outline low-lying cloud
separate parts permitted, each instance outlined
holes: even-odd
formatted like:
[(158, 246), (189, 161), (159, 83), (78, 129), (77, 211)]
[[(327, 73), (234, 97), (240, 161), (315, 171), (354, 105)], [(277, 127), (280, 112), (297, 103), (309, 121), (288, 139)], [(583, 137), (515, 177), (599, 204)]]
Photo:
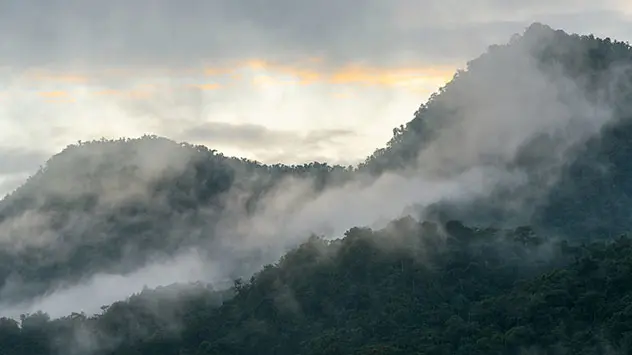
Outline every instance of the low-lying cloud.
[[(390, 220), (402, 215), (407, 207), (414, 205), (424, 208), (441, 201), (463, 203), (487, 196), (501, 188), (517, 190), (510, 200), (501, 202), (518, 209), (524, 205), (527, 197), (542, 196), (556, 179), (564, 165), (574, 158), (573, 147), (598, 133), (613, 117), (608, 101), (599, 99), (589, 92), (580, 78), (573, 78), (551, 68), (544, 70), (534, 60), (533, 43), (526, 40), (520, 43), (471, 64), (470, 70), (460, 74), (458, 79), (427, 105), (427, 127), (434, 131), (419, 153), (417, 162), (404, 170), (386, 173), (376, 177), (357, 172), (352, 180), (342, 185), (316, 190), (311, 180), (294, 178), (280, 181), (260, 202), (253, 215), (246, 215), (239, 204), (225, 208), (219, 224), (212, 226), (214, 238), (203, 238), (198, 247), (200, 254), (182, 254), (170, 261), (153, 261), (137, 271), (124, 275), (95, 275), (80, 284), (60, 289), (30, 304), (4, 305), (7, 315), (40, 308), (57, 316), (68, 312), (69, 298), (74, 308), (92, 312), (102, 305), (138, 291), (145, 285), (154, 286), (176, 282), (191, 281), (221, 282), (236, 275), (252, 273), (265, 263), (273, 262), (288, 249), (304, 241), (312, 232), (336, 239), (349, 228), (356, 226), (382, 227)], [(240, 127), (251, 130), (252, 137), (261, 137), (265, 132), (256, 127)], [(169, 234), (175, 236), (191, 232), (181, 225)], [(526, 154), (531, 162), (526, 169), (517, 162)], [(543, 150), (533, 141), (546, 137)], [(151, 164), (153, 153), (147, 152), (146, 163)], [(160, 176), (164, 169), (148, 170)], [(231, 194), (248, 194), (235, 188)], [(243, 265), (250, 256), (253, 264)], [(109, 287), (114, 281), (118, 285), (116, 289)], [(551, 39), (538, 37), (536, 42)]]

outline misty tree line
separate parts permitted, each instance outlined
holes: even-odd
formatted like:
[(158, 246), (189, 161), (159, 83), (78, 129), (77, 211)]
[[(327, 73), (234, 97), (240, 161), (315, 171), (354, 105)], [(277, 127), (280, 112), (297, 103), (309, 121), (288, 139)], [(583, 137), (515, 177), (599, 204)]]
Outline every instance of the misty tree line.
[[(537, 229), (574, 238), (593, 238), (612, 237), (630, 230), (632, 226), (627, 207), (632, 203), (632, 167), (629, 163), (632, 147), (629, 140), (632, 135), (632, 48), (628, 42), (598, 38), (593, 35), (569, 34), (537, 23), (530, 26), (522, 36), (517, 36), (506, 45), (492, 45), (487, 52), (467, 64), (467, 70), (458, 70), (453, 79), (421, 105), (410, 122), (393, 130), (394, 135), (385, 148), (377, 149), (359, 168), (377, 173), (413, 165), (419, 152), (430, 145), (456, 114), (467, 116), (467, 112), (460, 112), (452, 102), (441, 98), (456, 94), (462, 86), (462, 79), (482, 66), (494, 67), (494, 59), (516, 46), (526, 43), (540, 70), (553, 76), (560, 75), (580, 85), (587, 102), (606, 102), (611, 112), (610, 123), (604, 126), (599, 134), (572, 148), (572, 157), (565, 161), (556, 183), (543, 189), (537, 184), (541, 177), (537, 168), (541, 160), (529, 158), (544, 146), (554, 147), (556, 138), (537, 136), (516, 151), (516, 158), (503, 168), (509, 170), (520, 169), (530, 180), (526, 190), (546, 189), (546, 195), (526, 201), (533, 207), (533, 213), (519, 223), (534, 225)], [(499, 190), (468, 205), (446, 203), (435, 206), (440, 212), (470, 223), (501, 223), (514, 217), (516, 211), (503, 204), (513, 197), (513, 190)]]
[(632, 350), (632, 315), (629, 308), (632, 295), (632, 239), (622, 236), (611, 241), (575, 245), (538, 236), (528, 226), (511, 230), (469, 228), (454, 220), (443, 225), (406, 218), (393, 222), (383, 230), (352, 228), (341, 240), (327, 241), (315, 236), (273, 265), (268, 265), (247, 281), (237, 280), (231, 290), (219, 292), (202, 285), (187, 287), (176, 285), (142, 293), (104, 308), (103, 314), (92, 316), (74, 314), (52, 321), (43, 313), (24, 316), (20, 321), (5, 319), (0, 320), (0, 353), (5, 354), (423, 354), (516, 354), (520, 351), (547, 354), (625, 354)]
[[(630, 67), (632, 51), (627, 43), (586, 36), (570, 35), (537, 24), (530, 27), (521, 38), (502, 46), (492, 46), (488, 52), (468, 63), (468, 70), (458, 72), (453, 80), (422, 105), (409, 123), (396, 129), (386, 147), (377, 151), (356, 167), (333, 166), (323, 163), (288, 166), (281, 164), (267, 165), (246, 159), (230, 158), (204, 146), (179, 143), (155, 136), (146, 136), (140, 139), (100, 140), (72, 145), (49, 160), (44, 167), (16, 191), (0, 202), (0, 232), (23, 244), (17, 251), (13, 245), (0, 249), (0, 285), (17, 271), (18, 279), (34, 281), (35, 286), (5, 290), (2, 298), (18, 299), (26, 294), (36, 295), (53, 286), (52, 281), (62, 279), (71, 282), (96, 272), (125, 273), (145, 264), (149, 255), (160, 254), (172, 255), (212, 235), (228, 204), (238, 205), (245, 215), (253, 214), (269, 192), (281, 188), (287, 178), (310, 179), (316, 192), (331, 187), (415, 165), (417, 154), (434, 139), (451, 115), (464, 114), (440, 99), (458, 89), (464, 77), (522, 42), (539, 41), (533, 55), (539, 58), (545, 71), (562, 68), (567, 76), (582, 81), (595, 97), (603, 95), (602, 88), (611, 77), (610, 68), (620, 68), (616, 88), (606, 93), (615, 108), (616, 124), (604, 128), (603, 134), (580, 147), (575, 161), (569, 162), (560, 179), (548, 195), (530, 203), (539, 207), (530, 220), (520, 221), (536, 228), (565, 235), (598, 237), (626, 232), (632, 225), (626, 208), (632, 201), (632, 184), (629, 178), (629, 154), (632, 150), (628, 137), (632, 136), (629, 101), (632, 96)], [(501, 190), (491, 197), (465, 206), (455, 206), (448, 203), (436, 205), (434, 210), (469, 223), (493, 222), (497, 223), (510, 218), (514, 211), (504, 207), (512, 191)], [(37, 245), (27, 243), (29, 234), (39, 234), (51, 239), (65, 241), (63, 250), (45, 241)], [(538, 162), (514, 162), (504, 169), (520, 169), (530, 175)], [(13, 222), (26, 215), (36, 220), (26, 228)], [(526, 152), (542, 143), (536, 141), (522, 148)], [(537, 174), (530, 180), (539, 181)]]
[[(173, 254), (210, 236), (224, 209), (238, 204), (245, 214), (254, 213), (265, 196), (288, 178), (311, 179), (315, 191), (414, 165), (419, 152), (430, 143), (455, 111), (439, 99), (457, 89), (464, 76), (522, 40), (543, 39), (535, 54), (544, 68), (562, 68), (567, 76), (584, 80), (593, 100), (608, 94), (617, 118), (599, 137), (578, 148), (577, 159), (568, 163), (559, 181), (542, 202), (527, 228), (469, 228), (444, 216), (457, 216), (475, 226), (472, 216), (484, 215), (501, 224), (507, 213), (499, 203), (505, 195), (464, 206), (436, 205), (437, 222), (418, 223), (409, 219), (396, 221), (384, 230), (353, 228), (341, 240), (329, 241), (314, 237), (247, 281), (237, 280), (231, 290), (215, 290), (205, 285), (177, 286), (147, 291), (104, 308), (102, 314), (93, 316), (77, 313), (53, 321), (43, 312), (0, 321), (0, 354), (504, 354), (527, 352), (547, 354), (624, 354), (632, 351), (632, 279), (632, 241), (621, 233), (631, 230), (632, 181), (629, 160), (632, 149), (631, 75), (626, 65), (632, 64), (632, 50), (627, 43), (563, 33), (535, 24), (520, 38), (505, 46), (495, 46), (472, 62), (416, 112), (413, 121), (394, 130), (392, 140), (355, 168), (316, 163), (295, 166), (267, 165), (245, 159), (229, 158), (209, 148), (148, 136), (134, 140), (79, 142), (56, 155), (20, 188), (0, 203), (0, 227), (16, 241), (27, 236), (12, 221), (28, 212), (43, 220), (41, 230), (32, 231), (65, 243), (3, 244), (0, 254), (1, 299), (11, 301), (41, 294), (62, 282), (73, 282), (98, 272), (126, 273), (142, 265), (155, 253)], [(611, 67), (622, 67), (616, 90), (601, 90), (608, 82)], [(246, 197), (232, 196), (230, 191), (244, 191)], [(29, 281), (20, 286), (14, 279)], [(519, 162), (526, 171), (530, 163)]]
[[(349, 180), (350, 168), (318, 163), (290, 166), (280, 164), (266, 165), (246, 159), (230, 158), (203, 146), (178, 143), (156, 136), (146, 136), (139, 139), (99, 140), (70, 146), (49, 160), (45, 166), (21, 187), (0, 202), (0, 226), (9, 226), (0, 232), (12, 235), (14, 241), (22, 238), (26, 243), (18, 249), (11, 245), (0, 250), (0, 285), (17, 271), (20, 279), (36, 281), (38, 285), (28, 289), (5, 290), (4, 298), (14, 299), (40, 293), (52, 286), (55, 280), (73, 281), (97, 272), (125, 273), (145, 264), (150, 256), (157, 254), (175, 255), (183, 249), (199, 244), (200, 239), (212, 237), (216, 223), (223, 216), (221, 212), (230, 201), (231, 194), (246, 193), (247, 199), (238, 201), (243, 217), (253, 214), (260, 199), (264, 198), (267, 192), (279, 187), (287, 178), (310, 179), (316, 191)], [(28, 222), (36, 226), (21, 229), (11, 224), (25, 214), (39, 218)], [(33, 245), (28, 245), (29, 233), (50, 234), (51, 240)], [(109, 202), (110, 195), (117, 194), (124, 196), (120, 201)], [(153, 163), (161, 155), (168, 155), (169, 161)], [(60, 251), (59, 240), (63, 240), (65, 249)]]

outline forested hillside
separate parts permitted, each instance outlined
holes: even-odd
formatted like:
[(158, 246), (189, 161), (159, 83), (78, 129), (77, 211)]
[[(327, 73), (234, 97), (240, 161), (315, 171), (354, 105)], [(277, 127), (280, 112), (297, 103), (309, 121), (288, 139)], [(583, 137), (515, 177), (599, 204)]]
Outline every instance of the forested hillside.
[(524, 227), (513, 230), (471, 229), (453, 221), (443, 226), (428, 222), (420, 223), (409, 218), (395, 221), (384, 230), (353, 228), (340, 240), (327, 241), (315, 237), (244, 282), (237, 280), (231, 291), (220, 293), (199, 286), (184, 292), (175, 287), (143, 293), (109, 307), (99, 316), (74, 315), (50, 321), (45, 314), (32, 314), (19, 322), (4, 319), (0, 330), (0, 353), (6, 354), (180, 354), (518, 354), (522, 352), (540, 354), (628, 354), (632, 345), (629, 301), (632, 296), (632, 240), (627, 237), (574, 247), (562, 242), (535, 235), (530, 228)]
[[(78, 142), (53, 157), (32, 177), (0, 203), (0, 311), (47, 296), (64, 287), (81, 284), (100, 273), (126, 275), (150, 263), (170, 259), (193, 249), (223, 277), (236, 280), (232, 289), (214, 288), (204, 282), (149, 290), (103, 308), (100, 315), (76, 313), (57, 319), (38, 313), (0, 320), (0, 354), (546, 354), (628, 354), (632, 349), (629, 301), (632, 296), (632, 240), (622, 235), (632, 230), (632, 171), (629, 164), (632, 148), (632, 49), (627, 43), (564, 33), (536, 23), (505, 45), (491, 46), (421, 106), (409, 123), (393, 130), (393, 139), (355, 168), (312, 163), (299, 166), (271, 165), (222, 155), (211, 149), (156, 137)], [(406, 210), (413, 216), (383, 225)], [(248, 281), (239, 279), (268, 264)]]
[[(421, 106), (411, 121), (394, 131), (394, 136), (385, 148), (379, 149), (360, 166), (365, 169), (380, 172), (417, 163), (433, 167), (445, 176), (457, 174), (466, 166), (491, 164), (522, 173), (527, 179), (519, 186), (502, 187), (470, 204), (446, 202), (435, 207), (459, 219), (475, 222), (496, 223), (516, 218), (535, 227), (571, 236), (575, 235), (594, 236), (613, 235), (630, 229), (631, 221), (627, 206), (632, 202), (631, 170), (629, 162), (632, 132), (632, 49), (627, 42), (570, 34), (537, 23), (530, 26), (522, 36), (515, 36), (508, 44), (491, 46), (487, 53), (469, 62), (466, 70), (457, 72), (454, 79)], [(511, 133), (503, 124), (532, 129), (526, 121), (537, 127), (539, 120), (561, 121), (569, 117), (569, 126), (539, 131), (520, 140), (518, 145), (498, 145), (511, 151), (509, 160), (502, 156), (506, 151), (481, 150), (481, 146)], [(591, 122), (598, 122), (607, 116), (597, 134), (578, 134), (574, 140), (568, 138)], [(528, 80), (514, 71), (530, 70), (535, 66), (539, 70), (531, 75), (542, 75), (550, 79), (544, 84)], [(475, 119), (478, 113), (504, 116), (499, 120)], [(455, 130), (460, 135), (458, 140), (443, 139)], [(541, 90), (552, 97), (555, 103), (538, 94), (533, 90)], [(474, 85), (484, 94), (467, 91)], [(433, 147), (433, 142), (447, 143), (438, 145), (446, 154)], [(528, 56), (531, 65), (520, 64)], [(483, 154), (470, 158), (472, 150)], [(497, 126), (489, 128), (480, 127), (487, 124)], [(515, 92), (507, 96), (506, 90)]]
[[(278, 202), (279, 191), (289, 190), (287, 181), (302, 183), (306, 201), (321, 192), (346, 185), (369, 185), (384, 174), (424, 175), (440, 181), (454, 181), (468, 171), (484, 170), (489, 186), (486, 191), (466, 200), (448, 196), (421, 207), (418, 213), (462, 220), (470, 224), (505, 226), (528, 224), (540, 231), (574, 237), (598, 237), (626, 232), (632, 225), (627, 208), (632, 192), (629, 176), (628, 152), (632, 149), (631, 112), (632, 50), (626, 43), (586, 36), (570, 35), (536, 23), (507, 44), (491, 46), (487, 52), (472, 61), (422, 106), (407, 125), (394, 129), (393, 139), (356, 167), (331, 166), (324, 163), (312, 163), (299, 166), (271, 165), (225, 156), (214, 150), (153, 136), (136, 139), (104, 140), (74, 144), (49, 160), (41, 170), (0, 203), (0, 261), (0, 281), (3, 299), (16, 299), (28, 294), (37, 295), (59, 283), (71, 283), (98, 272), (123, 273), (134, 270), (157, 256), (171, 256), (203, 242), (217, 254), (226, 254), (215, 239), (234, 233), (235, 225)], [(379, 199), (395, 199), (386, 191)], [(396, 207), (403, 210), (413, 200)], [(292, 197), (297, 204), (309, 203)]]
[(202, 146), (183, 145), (161, 137), (147, 136), (139, 139), (103, 140), (72, 145), (54, 157), (22, 186), (4, 199), (0, 205), (0, 244), (0, 285), (14, 277), (30, 282), (28, 288), (14, 286), (3, 289), (5, 298), (18, 298), (43, 292), (57, 281), (72, 282), (96, 272), (126, 273), (142, 265), (157, 254), (174, 255), (188, 247), (197, 246), (204, 239), (211, 239), (219, 218), (230, 217), (222, 212), (228, 208), (233, 212), (248, 215), (255, 212), (258, 198), (290, 178), (299, 179), (309, 177), (316, 190), (345, 181), (349, 172), (347, 168), (316, 163), (299, 166), (266, 165), (244, 159), (231, 158)]

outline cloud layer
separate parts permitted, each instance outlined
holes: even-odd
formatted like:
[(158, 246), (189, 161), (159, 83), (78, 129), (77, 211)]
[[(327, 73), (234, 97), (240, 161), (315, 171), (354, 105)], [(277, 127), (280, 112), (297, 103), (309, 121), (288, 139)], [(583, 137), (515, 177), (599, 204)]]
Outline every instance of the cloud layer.
[(52, 65), (64, 67), (161, 64), (180, 68), (206, 62), (220, 62), (267, 55), (270, 59), (288, 61), (302, 60), (306, 57), (325, 57), (336, 64), (360, 61), (381, 64), (420, 62), (458, 62), (481, 51), (488, 44), (500, 40), (535, 20), (564, 26), (571, 30), (604, 30), (618, 26), (620, 31), (630, 27), (625, 18), (626, 3), (619, 0), (597, 2), (584, 0), (519, 1), (482, 0), (466, 3), (455, 1), (426, 1), (400, 0), (392, 2), (373, 0), (342, 2), (332, 0), (301, 2), (282, 0), (273, 2), (244, 0), (126, 1), (88, 2), (68, 0), (53, 0), (48, 2), (26, 1), (3, 6), (0, 18), (0, 30), (10, 39), (0, 44), (0, 57), (9, 66), (35, 66)]
[[(300, 2), (281, 0), (272, 2), (236, 0), (130, 1), (27, 0), (16, 2), (0, 2), (0, 111), (0, 140), (11, 149), (53, 153), (78, 140), (152, 133), (208, 145), (228, 153), (271, 162), (278, 160), (289, 163), (318, 159), (344, 163), (358, 161), (388, 140), (392, 128), (408, 121), (420, 102), (451, 78), (453, 72), (493, 43), (503, 42), (535, 20), (571, 31), (624, 38), (632, 35), (632, 7), (624, 0), (589, 1), (585, 0), (523, 1), (482, 0), (465, 3), (461, 1), (365, 0), (345, 2), (331, 0)], [(284, 137), (314, 137), (323, 132), (354, 131), (344, 139), (308, 144)], [(2, 172), (1, 180), (13, 180), (20, 176)], [(230, 140), (225, 137), (234, 137), (240, 129), (244, 136)], [(252, 136), (255, 125), (259, 135)]]
[[(187, 254), (167, 265), (177, 274), (163, 275), (165, 261), (161, 260), (129, 275), (96, 275), (82, 283), (58, 290), (31, 305), (18, 305), (18, 309), (43, 307), (52, 312), (67, 311), (56, 306), (66, 298), (87, 300), (82, 308), (93, 310), (99, 306), (89, 295), (101, 291), (114, 280), (131, 293), (147, 283), (157, 284), (181, 281), (179, 273), (212, 282), (256, 270), (264, 263), (273, 261), (290, 247), (302, 241), (312, 232), (335, 238), (352, 226), (382, 226), (415, 203), (423, 209), (439, 201), (473, 201), (480, 197), (487, 197), (501, 187), (519, 191), (500, 201), (501, 207), (529, 207), (531, 197), (540, 197), (557, 177), (561, 168), (573, 158), (573, 146), (596, 134), (612, 118), (611, 102), (597, 99), (585, 86), (581, 78), (571, 78), (552, 68), (545, 70), (531, 55), (530, 40), (523, 40), (520, 45), (504, 47), (474, 64), (475, 69), (459, 74), (458, 83), (447, 87), (428, 107), (437, 114), (432, 116), (428, 128), (440, 127), (419, 155), (419, 166), (411, 165), (408, 170), (375, 178), (361, 175), (345, 185), (332, 187), (317, 193), (309, 180), (293, 179), (281, 181), (275, 190), (265, 196), (253, 215), (246, 216), (242, 210), (227, 208), (221, 212), (220, 224), (208, 226), (219, 239), (203, 239), (198, 249), (209, 251), (212, 263)], [(312, 127), (307, 133), (296, 135), (271, 124), (266, 127), (252, 123), (200, 122), (194, 120), (205, 112), (195, 105), (205, 90), (197, 90), (196, 94), (166, 95), (160, 99), (140, 102), (135, 99), (121, 102), (119, 109), (148, 124), (153, 122), (190, 138), (200, 135), (216, 143), (245, 140), (240, 144), (256, 151), (259, 146), (270, 147), (281, 141), (296, 150), (306, 146), (310, 151), (339, 138), (349, 148), (353, 130)], [(146, 149), (130, 155), (145, 165), (147, 176), (156, 177), (170, 164), (182, 164), (183, 158), (168, 159), (166, 154)], [(174, 223), (173, 237), (192, 234), (185, 223)], [(99, 302), (120, 298), (123, 289), (103, 294)], [(122, 190), (106, 188), (100, 191), (109, 200)], [(77, 189), (65, 180), (63, 168), (58, 176), (75, 194)], [(615, 78), (620, 67), (604, 75), (603, 79)], [(208, 279), (200, 270), (207, 266), (213, 271)], [(516, 164), (524, 155), (532, 161), (528, 164)], [(251, 257), (254, 265), (244, 265), (243, 260)], [(242, 190), (233, 191), (238, 201)], [(12, 305), (4, 305), (12, 311)]]

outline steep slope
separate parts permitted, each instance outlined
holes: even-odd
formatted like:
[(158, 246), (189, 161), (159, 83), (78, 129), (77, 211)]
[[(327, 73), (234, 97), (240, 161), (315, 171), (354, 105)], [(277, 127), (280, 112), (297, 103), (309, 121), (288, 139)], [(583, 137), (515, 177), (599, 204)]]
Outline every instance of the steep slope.
[(570, 35), (540, 24), (533, 24), (521, 35), (517, 35), (506, 45), (490, 47), (487, 53), (469, 62), (467, 70), (458, 72), (453, 79), (416, 112), (413, 120), (394, 131), (394, 135), (386, 148), (378, 150), (366, 160), (362, 168), (377, 172), (419, 164), (424, 171), (432, 171), (447, 178), (470, 168), (491, 166), (519, 177), (518, 181), (499, 180), (498, 187), (485, 196), (469, 204), (445, 202), (436, 206), (436, 211), (474, 223), (528, 223), (540, 228), (571, 236), (575, 234), (590, 235), (616, 234), (629, 229), (632, 223), (628, 207), (632, 193), (629, 158), (632, 134), (632, 48), (626, 43), (589, 36)]
[[(203, 259), (221, 262), (226, 278), (236, 277), (278, 257), (281, 249), (305, 239), (311, 233), (323, 232), (313, 215), (328, 209), (352, 215), (361, 212), (348, 207), (355, 194), (372, 195), (373, 209), (390, 208), (395, 215), (413, 203), (421, 204), (417, 214), (440, 222), (454, 218), (478, 225), (508, 225), (531, 224), (537, 230), (574, 237), (608, 236), (632, 229), (628, 208), (632, 194), (627, 159), (631, 147), (630, 113), (632, 49), (626, 43), (564, 33), (536, 23), (523, 34), (515, 36), (507, 45), (493, 46), (420, 107), (411, 123), (394, 130), (393, 140), (354, 169), (312, 163), (301, 166), (268, 165), (227, 157), (205, 147), (182, 144), (156, 137), (128, 140), (90, 142), (73, 145), (51, 159), (42, 170), (0, 203), (0, 303), (25, 299), (100, 273), (126, 274), (152, 261), (171, 257), (195, 247)], [(436, 194), (422, 201), (416, 201), (420, 189)], [(238, 251), (240, 243), (254, 245), (242, 256)], [(442, 189), (426, 181), (445, 183), (449, 187)], [(286, 245), (277, 241), (284, 238), (292, 239)], [(358, 205), (357, 210), (371, 207)]]
[[(314, 237), (245, 282), (237, 280), (231, 290), (217, 291), (204, 285), (165, 288), (144, 293), (104, 308), (101, 315), (74, 314), (53, 321), (43, 312), (0, 321), (0, 353), (5, 354), (443, 354), (514, 354), (523, 352), (561, 354), (625, 354), (632, 349), (630, 317), (632, 243), (628, 237), (607, 238), (632, 228), (628, 208), (632, 194), (628, 164), (631, 141), (630, 72), (632, 49), (625, 43), (567, 34), (536, 23), (505, 46), (492, 46), (421, 107), (412, 122), (395, 130), (393, 140), (355, 169), (316, 164), (300, 166), (267, 165), (223, 156), (206, 148), (153, 137), (131, 140), (90, 142), (73, 145), (51, 159), (42, 170), (0, 203), (0, 258), (1, 302), (21, 300), (100, 272), (127, 273), (149, 261), (197, 246), (207, 260), (219, 260), (228, 277), (236, 277), (258, 264), (277, 258), (264, 249), (278, 231), (269, 224), (304, 226), (282, 232), (311, 231), (312, 215), (325, 208), (352, 213), (352, 202), (382, 185), (376, 205), (393, 207), (385, 200), (406, 194), (397, 208), (420, 202), (418, 213), (434, 220), (422, 224), (411, 218), (395, 221), (384, 229), (352, 228), (339, 241)], [(415, 188), (433, 190), (420, 176), (460, 187), (426, 201), (415, 201)], [(534, 223), (532, 228), (470, 228), (449, 219), (457, 218), (482, 224)], [(282, 219), (307, 200), (317, 203), (294, 219)], [(239, 243), (252, 243), (260, 254), (235, 255)], [(464, 198), (462, 184), (481, 185), (479, 193)], [(244, 222), (270, 210), (266, 224)], [(597, 237), (605, 239), (586, 246), (579, 242)], [(307, 234), (292, 236), (292, 243), (307, 239)], [(396, 177), (393, 184), (376, 183)], [(368, 189), (344, 189), (359, 184)]]

